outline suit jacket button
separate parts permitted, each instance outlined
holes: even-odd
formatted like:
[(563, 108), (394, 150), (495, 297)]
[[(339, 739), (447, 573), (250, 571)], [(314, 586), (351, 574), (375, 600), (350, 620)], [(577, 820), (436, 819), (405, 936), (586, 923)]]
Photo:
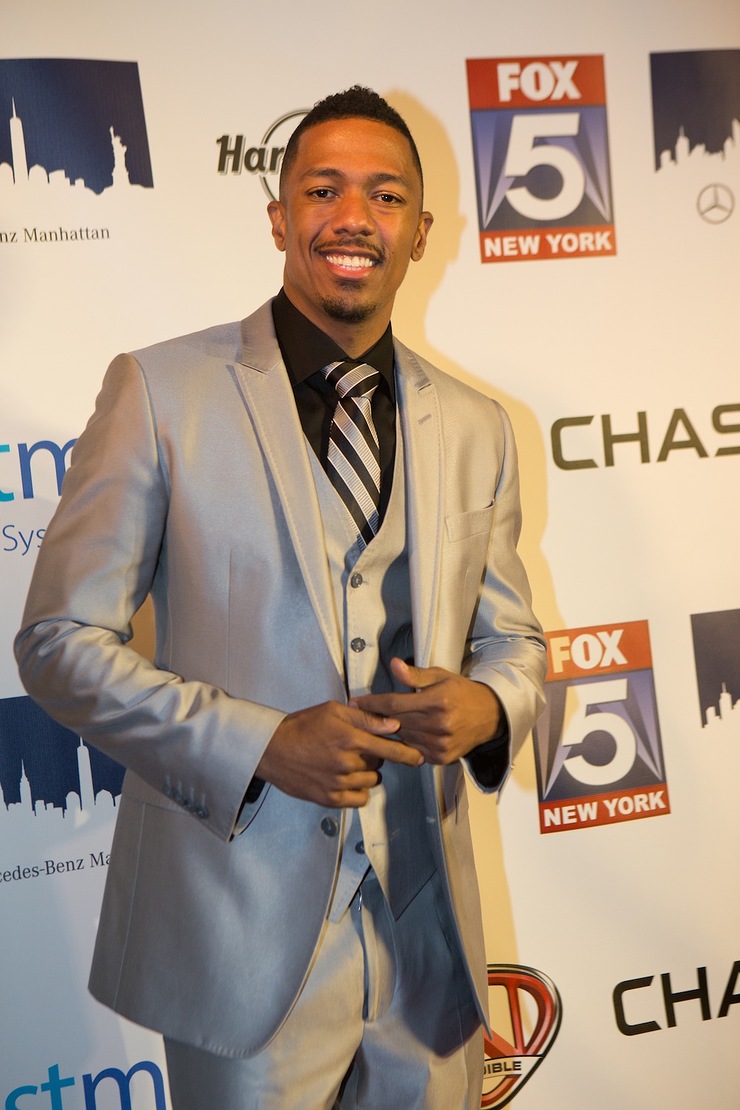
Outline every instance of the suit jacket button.
[(358, 588), (362, 584), (363, 580), (363, 576), (358, 572), (354, 572), (350, 578), (350, 586), (354, 589)]
[(339, 829), (339, 822), (334, 818), (326, 816), (321, 820), (321, 829), (324, 834), (329, 837), (333, 837), (337, 836)]
[(362, 637), (358, 637), (351, 640), (350, 646), (353, 652), (358, 653), (363, 652), (366, 646), (366, 642)]

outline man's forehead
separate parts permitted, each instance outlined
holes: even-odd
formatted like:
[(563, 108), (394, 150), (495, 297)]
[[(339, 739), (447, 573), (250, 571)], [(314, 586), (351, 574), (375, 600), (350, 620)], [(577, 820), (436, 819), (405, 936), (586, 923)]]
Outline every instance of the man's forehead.
[[(384, 122), (360, 117), (348, 117), (335, 120), (323, 121), (312, 126), (301, 134), (296, 154), (297, 169), (301, 176), (315, 168), (341, 172), (349, 162), (363, 161), (373, 173), (411, 177), (414, 162), (410, 144), (402, 133)], [(383, 169), (377, 164), (379, 160), (388, 164)]]

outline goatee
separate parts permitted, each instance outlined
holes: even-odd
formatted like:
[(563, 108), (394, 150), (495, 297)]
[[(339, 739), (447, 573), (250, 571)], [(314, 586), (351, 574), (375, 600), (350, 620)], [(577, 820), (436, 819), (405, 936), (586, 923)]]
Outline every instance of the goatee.
[(359, 324), (370, 318), (376, 310), (376, 305), (370, 302), (358, 303), (349, 298), (327, 298), (322, 299), (322, 307), (328, 316), (337, 321), (350, 324)]

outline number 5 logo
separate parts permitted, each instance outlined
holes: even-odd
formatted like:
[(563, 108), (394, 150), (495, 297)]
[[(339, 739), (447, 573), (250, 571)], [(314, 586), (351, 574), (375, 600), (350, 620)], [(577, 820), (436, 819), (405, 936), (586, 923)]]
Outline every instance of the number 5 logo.
[(568, 755), (562, 765), (576, 781), (587, 786), (608, 786), (625, 778), (633, 767), (637, 752), (637, 741), (634, 730), (626, 719), (617, 713), (602, 709), (602, 705), (626, 702), (628, 694), (628, 678), (616, 678), (595, 682), (569, 685), (566, 691), (565, 718), (568, 723), (562, 734), (561, 744), (564, 749), (578, 748), (595, 732), (607, 733), (613, 739), (615, 748), (613, 757), (605, 764), (592, 762), (583, 755)]
[(549, 166), (555, 169), (561, 177), (561, 187), (556, 196), (548, 198), (537, 197), (524, 185), (509, 188), (506, 195), (511, 206), (521, 215), (529, 219), (550, 221), (563, 218), (576, 210), (582, 202), (586, 187), (585, 173), (579, 159), (564, 145), (551, 142), (554, 138), (571, 138), (579, 134), (580, 112), (517, 113), (512, 119), (510, 137), (504, 171), (505, 176), (512, 178), (523, 178), (532, 170), (540, 166)]

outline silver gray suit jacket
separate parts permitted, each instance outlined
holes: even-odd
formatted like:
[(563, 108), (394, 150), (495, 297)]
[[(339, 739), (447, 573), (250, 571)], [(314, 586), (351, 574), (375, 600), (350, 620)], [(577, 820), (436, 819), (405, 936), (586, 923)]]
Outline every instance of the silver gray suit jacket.
[[(134, 1021), (217, 1053), (239, 1057), (255, 1052), (274, 1036), (299, 992), (317, 944), (330, 900), (341, 839), (322, 833), (322, 819), (344, 815), (288, 796), (269, 784), (252, 805), (243, 800), (263, 751), (284, 714), (331, 699), (345, 701), (342, 631), (338, 628), (309, 456), (267, 304), (250, 317), (116, 358), (109, 368), (93, 415), (74, 450), (60, 505), (42, 543), (16, 651), (26, 690), (49, 714), (127, 767), (91, 977), (94, 996)], [(396, 342), (397, 395), (403, 436), (415, 663), (448, 668), (489, 684), (505, 707), (514, 755), (539, 714), (545, 665), (544, 644), (516, 547), (520, 524), (516, 454), (508, 419), (499, 405), (439, 371)], [(483, 1020), (486, 1014), (486, 965), (462, 766), (421, 767), (428, 831)], [(157, 647), (154, 665), (128, 648), (131, 617), (151, 592), (156, 617)]]

